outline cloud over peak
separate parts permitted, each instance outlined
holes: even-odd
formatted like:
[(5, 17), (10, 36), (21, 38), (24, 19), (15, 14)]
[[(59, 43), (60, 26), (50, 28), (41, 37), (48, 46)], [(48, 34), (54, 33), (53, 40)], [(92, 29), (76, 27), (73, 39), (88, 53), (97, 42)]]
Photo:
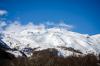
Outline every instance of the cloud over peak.
[(25, 30), (31, 30), (38, 31), (42, 31), (46, 30), (50, 28), (55, 28), (69, 30), (73, 28), (73, 26), (72, 25), (68, 25), (62, 22), (63, 23), (57, 23), (59, 24), (51, 23), (51, 25), (49, 21), (48, 23), (44, 22), (47, 24), (42, 24), (42, 23), (37, 25), (37, 24), (32, 23), (34, 22), (29, 22), (28, 24), (24, 25), (19, 22), (20, 21), (17, 21), (13, 22), (9, 24), (7, 24), (7, 26), (6, 23), (7, 22), (4, 22), (0, 23), (3, 24), (1, 26), (1, 30), (3, 25), (4, 27), (6, 24), (6, 27), (4, 28), (6, 29), (2, 31), (11, 32), (17, 32), (15, 33)]

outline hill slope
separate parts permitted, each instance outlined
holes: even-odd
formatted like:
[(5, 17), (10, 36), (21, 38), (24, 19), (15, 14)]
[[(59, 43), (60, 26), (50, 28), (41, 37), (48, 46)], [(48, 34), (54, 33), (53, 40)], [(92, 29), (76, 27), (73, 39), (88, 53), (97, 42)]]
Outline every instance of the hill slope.
[(63, 28), (59, 28), (55, 27), (56, 28), (49, 28), (45, 29), (35, 28), (36, 29), (30, 28), (18, 29), (17, 31), (15, 30), (6, 30), (2, 32), (2, 38), (3, 38), (2, 40), (11, 48), (15, 48), (23, 52), (28, 56), (30, 56), (32, 53), (33, 48), (35, 50), (33, 51), (37, 51), (44, 50), (50, 48), (54, 48), (58, 51), (58, 55), (60, 56), (64, 56), (65, 57), (73, 54), (73, 52), (78, 55), (82, 55), (90, 53), (99, 54), (100, 52), (100, 34), (90, 36), (87, 34), (82, 34), (70, 31), (67, 30)]

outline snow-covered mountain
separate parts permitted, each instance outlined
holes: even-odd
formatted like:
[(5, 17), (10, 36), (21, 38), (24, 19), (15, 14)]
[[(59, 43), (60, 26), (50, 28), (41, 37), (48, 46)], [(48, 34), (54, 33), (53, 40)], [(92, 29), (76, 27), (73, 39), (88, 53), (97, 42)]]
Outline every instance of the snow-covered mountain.
[(99, 54), (100, 52), (100, 34), (95, 35), (91, 35), (91, 36), (87, 34), (82, 34), (75, 32), (70, 31), (63, 28), (59, 28), (55, 27), (53, 28), (48, 28), (44, 29), (38, 28), (32, 29), (34, 28), (25, 28), (23, 29), (17, 28), (14, 30), (6, 30), (2, 32), (2, 40), (11, 48), (15, 48), (19, 50), (24, 52), (27, 56), (30, 56), (32, 53), (32, 49), (36, 49), (33, 51), (38, 51), (50, 48), (54, 48), (58, 51), (58, 55), (61, 55), (65, 57), (73, 54), (73, 53), (77, 54), (82, 55), (90, 53)]

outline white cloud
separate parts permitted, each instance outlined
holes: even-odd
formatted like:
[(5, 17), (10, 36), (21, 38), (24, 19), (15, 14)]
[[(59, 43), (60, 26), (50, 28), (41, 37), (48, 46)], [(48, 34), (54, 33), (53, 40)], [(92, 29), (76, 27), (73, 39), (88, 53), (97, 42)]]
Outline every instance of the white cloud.
[[(69, 30), (72, 29), (73, 27), (72, 25), (68, 25), (62, 22), (62, 23), (58, 23), (58, 24), (56, 24), (52, 22), (50, 23), (49, 21), (47, 24), (39, 24), (37, 25), (32, 23), (31, 21), (31, 22), (25, 25), (21, 24), (19, 21), (15, 21), (9, 24), (6, 24), (5, 22), (0, 23), (0, 28), (2, 29), (3, 26), (6, 26), (5, 30), (1, 30), (7, 33), (11, 32), (18, 33), (25, 30), (30, 30), (31, 31), (32, 30), (32, 31), (46, 31), (47, 29), (54, 28), (56, 27), (57, 29), (65, 29), (65, 30)], [(52, 26), (52, 27), (49, 26)], [(6, 25), (7, 25), (7, 26)]]
[(60, 23), (56, 26), (67, 29), (68, 30), (72, 29), (74, 27), (71, 25), (66, 24), (63, 22)]
[(55, 27), (61, 28), (69, 30), (73, 28), (73, 25), (66, 24), (63, 22), (58, 23), (60, 22), (57, 23), (53, 22), (46, 22), (46, 27), (50, 26)]
[(6, 26), (8, 24), (4, 21), (0, 21), (0, 31), (2, 31), (4, 26)]
[(0, 10), (0, 16), (6, 15), (7, 13), (7, 11), (5, 10)]
[(55, 25), (54, 22), (48, 22), (50, 21), (46, 22), (47, 23), (45, 24), (50, 26), (51, 25)]
[(0, 27), (6, 26), (8, 24), (4, 21), (0, 21)]

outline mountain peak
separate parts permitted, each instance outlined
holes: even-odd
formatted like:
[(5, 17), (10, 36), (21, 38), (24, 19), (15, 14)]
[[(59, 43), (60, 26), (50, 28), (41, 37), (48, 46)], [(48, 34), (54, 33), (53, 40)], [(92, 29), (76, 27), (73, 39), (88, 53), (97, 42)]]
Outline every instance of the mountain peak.
[[(38, 48), (34, 51), (38, 51), (50, 48), (54, 48), (58, 50), (63, 56), (67, 56), (68, 55), (73, 54), (73, 51), (66, 50), (60, 47), (73, 48), (75, 50), (77, 50), (84, 54), (92, 53), (97, 54), (99, 54), (100, 52), (100, 48), (99, 50), (100, 44), (99, 46), (100, 42), (100, 39), (99, 41), (100, 35), (100, 34), (90, 36), (87, 34), (82, 34), (75, 32), (70, 31), (63, 28), (59, 28), (55, 27), (53, 28), (47, 28), (43, 29), (37, 28), (31, 29), (29, 28), (21, 29), (17, 31), (13, 30), (15, 31), (8, 31), (8, 30), (3, 32), (3, 41), (11, 48), (15, 48), (21, 51), (22, 50), (26, 48), (32, 48), (30, 49)], [(27, 55), (27, 52), (26, 53)]]

